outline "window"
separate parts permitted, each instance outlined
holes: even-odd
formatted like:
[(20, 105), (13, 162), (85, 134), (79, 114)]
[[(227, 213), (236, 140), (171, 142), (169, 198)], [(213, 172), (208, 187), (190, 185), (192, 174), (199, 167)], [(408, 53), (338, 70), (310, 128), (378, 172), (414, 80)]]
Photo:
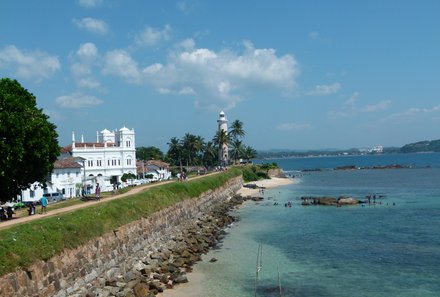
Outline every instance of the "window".
[(108, 158), (108, 166), (110, 166), (110, 160)]
[(98, 159), (100, 160), (97, 160), (97, 166), (100, 167), (102, 166), (102, 160)]
[(31, 190), (30, 191), (30, 198), (34, 198), (35, 196), (35, 191)]
[(127, 165), (131, 165), (131, 161), (133, 160), (130, 159), (125, 160), (127, 161)]
[(88, 160), (88, 167), (93, 167), (93, 160)]
[(126, 147), (130, 147), (131, 143), (129, 140), (127, 141), (126, 142)]
[(67, 174), (68, 177), (70, 177), (70, 171), (68, 171)]
[(116, 159), (113, 159), (112, 162), (112, 166), (116, 166)]
[(121, 160), (119, 158), (118, 160), (118, 166), (122, 165), (121, 164)]

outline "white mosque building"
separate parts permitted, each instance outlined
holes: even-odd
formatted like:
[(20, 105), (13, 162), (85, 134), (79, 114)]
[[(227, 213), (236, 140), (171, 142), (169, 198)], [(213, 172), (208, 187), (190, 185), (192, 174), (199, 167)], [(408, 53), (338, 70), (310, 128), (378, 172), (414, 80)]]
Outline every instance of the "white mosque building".
[(56, 193), (61, 194), (64, 199), (81, 196), (83, 188), (86, 193), (94, 193), (97, 183), (99, 183), (102, 191), (111, 191), (116, 183), (122, 185), (121, 178), (124, 173), (131, 173), (136, 175), (136, 160), (135, 137), (134, 129), (123, 128), (112, 131), (105, 129), (96, 133), (96, 142), (85, 142), (83, 135), (80, 142), (76, 142), (74, 132), (72, 132), (72, 143), (62, 149), (61, 157), (55, 161), (53, 170), (44, 188), (37, 182), (33, 183), (30, 188), (22, 191), (21, 196), (22, 201), (37, 201), (45, 194)]
[[(219, 150), (219, 160), (222, 165), (227, 165), (229, 161), (229, 158), (228, 145), (224, 144), (223, 145)], [(217, 120), (218, 124), (218, 131), (222, 131), (226, 132), (227, 135), (228, 131), (228, 127), (227, 125), (228, 121), (223, 111), (221, 111), (219, 115), (219, 119)]]
[(82, 158), (83, 166), (83, 182), (88, 192), (93, 191), (98, 182), (103, 192), (113, 189), (114, 184), (121, 183), (121, 178), (123, 174), (132, 174), (136, 175), (136, 159), (135, 136), (134, 129), (129, 129), (124, 127), (120, 129), (112, 131), (105, 129), (96, 133), (96, 142), (84, 142), (83, 135), (80, 142), (76, 142), (74, 131), (72, 134), (72, 144), (64, 148), (64, 153), (68, 153), (71, 157)]

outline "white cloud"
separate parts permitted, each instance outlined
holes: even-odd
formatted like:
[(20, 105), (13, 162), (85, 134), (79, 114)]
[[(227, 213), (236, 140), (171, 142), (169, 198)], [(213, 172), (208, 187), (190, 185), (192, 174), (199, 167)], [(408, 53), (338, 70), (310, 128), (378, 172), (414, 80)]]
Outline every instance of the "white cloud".
[(141, 46), (153, 46), (158, 44), (163, 41), (168, 41), (170, 38), (171, 31), (171, 26), (167, 24), (162, 30), (151, 27), (146, 27), (142, 32), (135, 36), (135, 41), (136, 45)]
[(85, 30), (92, 33), (95, 33), (103, 35), (107, 34), (108, 30), (108, 27), (106, 23), (102, 20), (100, 20), (92, 18), (84, 18), (80, 20), (74, 19), (73, 22), (78, 28)]
[(181, 12), (185, 14), (189, 14), (193, 9), (195, 5), (196, 4), (192, 1), (178, 1), (176, 4), (177, 9), (181, 11)]
[(81, 6), (88, 8), (91, 8), (99, 6), (103, 1), (104, 0), (78, 0), (78, 4)]
[(82, 88), (86, 88), (93, 89), (100, 87), (100, 85), (101, 85), (99, 81), (91, 77), (87, 77), (85, 78), (81, 78), (77, 80), (77, 85)]
[(424, 117), (440, 113), (440, 105), (436, 105), (438, 106), (434, 106), (431, 108), (423, 108), (413, 107), (406, 110), (402, 112), (393, 114), (384, 119), (384, 121), (398, 119), (407, 119), (417, 117)]
[(56, 56), (52, 56), (44, 52), (38, 51), (31, 51), (21, 50), (14, 46), (10, 45), (0, 49), (0, 67), (11, 70), (20, 78), (41, 80), (42, 79), (46, 79), (52, 76), (55, 72), (61, 68), (60, 62)]
[(248, 94), (259, 88), (271, 88), (292, 96), (296, 90), (296, 79), (299, 74), (299, 66), (293, 55), (277, 56), (275, 49), (255, 49), (251, 43), (247, 42), (243, 53), (233, 52), (229, 50), (215, 51), (205, 48), (196, 48), (193, 40), (187, 39), (176, 47), (174, 51), (170, 53), (166, 64), (157, 63), (141, 68), (126, 50), (117, 50), (106, 53), (103, 73), (119, 76), (131, 83), (142, 83), (152, 85), (159, 93), (191, 94), (195, 101), (196, 106), (203, 108), (228, 109), (232, 108), (244, 98), (244, 94)]
[(311, 96), (324, 96), (336, 93), (341, 89), (341, 84), (338, 82), (335, 83), (330, 85), (317, 85), (313, 90), (306, 92), (306, 95)]
[(63, 108), (76, 109), (87, 108), (102, 104), (103, 102), (104, 101), (94, 96), (87, 95), (80, 92), (78, 92), (71, 94), (58, 97), (55, 101), (59, 106)]
[(315, 31), (311, 32), (308, 34), (308, 36), (309, 38), (313, 40), (314, 40), (318, 39), (319, 35), (319, 33)]
[(96, 67), (100, 58), (97, 47), (92, 43), (86, 43), (81, 45), (75, 53), (71, 57), (72, 64), (71, 65), (71, 71), (76, 81), (78, 87), (85, 88), (97, 88), (100, 86), (100, 82), (94, 77), (93, 72), (93, 67)]
[(389, 109), (387, 108), (391, 106), (391, 100), (385, 100), (373, 105), (368, 105), (362, 108), (361, 107), (361, 111), (366, 112), (373, 112), (381, 110), (384, 110)]
[(379, 102), (375, 104), (367, 105), (362, 107), (358, 107), (357, 103), (359, 96), (360, 96), (358, 92), (353, 92), (350, 96), (343, 104), (341, 110), (337, 111), (331, 111), (327, 114), (332, 118), (338, 118), (354, 116), (361, 113), (369, 113), (381, 111), (388, 109), (391, 105), (392, 101), (390, 100), (384, 100)]
[(311, 125), (309, 124), (290, 123), (289, 123), (284, 123), (278, 126), (277, 127), (278, 130), (289, 131), (298, 131), (307, 130), (311, 128)]
[(103, 74), (110, 74), (119, 76), (132, 83), (141, 83), (142, 81), (141, 71), (139, 69), (137, 63), (130, 55), (127, 51), (123, 50), (115, 50), (107, 53), (104, 59), (104, 63)]

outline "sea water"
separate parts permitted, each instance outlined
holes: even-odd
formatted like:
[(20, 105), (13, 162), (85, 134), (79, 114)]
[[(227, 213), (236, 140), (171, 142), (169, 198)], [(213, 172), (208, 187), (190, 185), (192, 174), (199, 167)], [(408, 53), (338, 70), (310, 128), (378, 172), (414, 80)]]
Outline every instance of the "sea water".
[[(311, 296), (370, 296), (440, 296), (440, 154), (408, 154), (359, 157), (285, 159), (275, 160), (286, 172), (295, 172), (300, 183), (267, 190), (264, 194), (265, 201), (259, 202), (246, 202), (245, 206), (234, 212), (241, 219), (227, 230), (227, 235), (217, 249), (211, 250), (195, 268), (196, 273), (203, 275), (200, 296), (281, 296), (293, 296), (300, 297)], [(368, 195), (377, 195), (376, 203), (343, 207), (321, 206), (301, 206), (301, 196), (348, 196), (364, 199)], [(297, 174), (297, 170), (305, 168), (330, 168), (349, 165), (364, 166), (384, 165), (399, 164), (412, 165), (411, 169), (363, 170), (340, 171), (328, 170)], [(262, 245), (261, 260), (256, 261), (260, 243)], [(293, 207), (284, 207), (289, 200), (293, 203)], [(212, 258), (218, 259), (215, 263), (208, 262)], [(261, 267), (257, 277), (257, 266)]]

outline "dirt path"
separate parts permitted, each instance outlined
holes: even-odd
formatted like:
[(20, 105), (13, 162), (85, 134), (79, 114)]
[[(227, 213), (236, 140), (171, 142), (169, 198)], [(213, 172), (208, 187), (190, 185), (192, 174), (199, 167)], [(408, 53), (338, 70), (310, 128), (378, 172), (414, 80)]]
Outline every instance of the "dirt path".
[[(90, 201), (75, 205), (69, 206), (62, 208), (51, 210), (49, 209), (46, 214), (34, 214), (36, 215), (22, 217), (0, 222), (0, 230), (8, 228), (11, 226), (18, 224), (53, 216), (63, 213), (71, 212), (79, 209), (103, 203), (128, 196), (136, 194), (140, 192), (145, 191), (158, 186), (175, 182), (178, 182), (175, 180), (166, 181), (157, 183), (143, 185), (134, 187), (126, 193), (121, 194), (104, 198), (99, 201)], [(216, 174), (219, 172), (216, 172), (194, 177), (190, 178), (190, 180), (194, 180), (210, 175)]]

